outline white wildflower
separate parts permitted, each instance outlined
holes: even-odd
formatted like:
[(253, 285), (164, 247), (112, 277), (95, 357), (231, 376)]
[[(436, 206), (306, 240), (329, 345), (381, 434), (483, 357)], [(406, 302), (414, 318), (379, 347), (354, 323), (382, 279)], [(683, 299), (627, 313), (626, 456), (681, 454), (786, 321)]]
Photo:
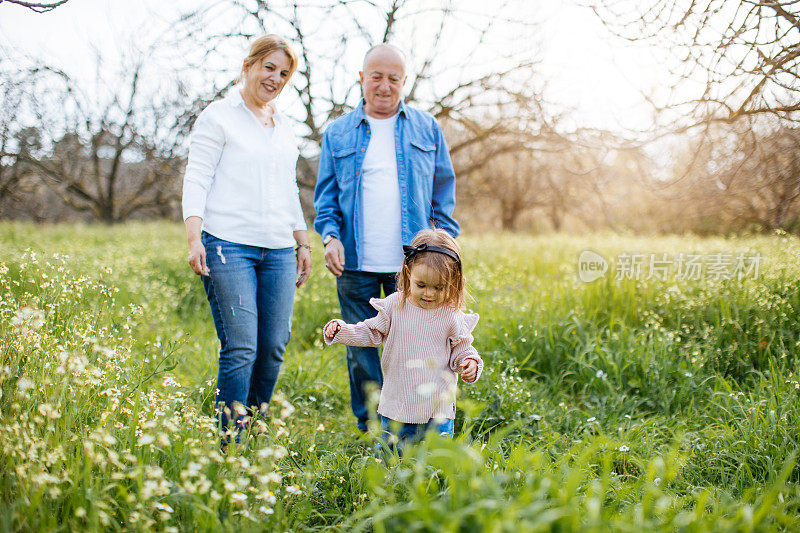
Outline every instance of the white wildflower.
[(51, 420), (55, 420), (61, 417), (61, 413), (51, 405), (49, 403), (39, 404), (37, 411), (42, 415)]
[(175, 511), (174, 510), (170, 505), (159, 502), (154, 502), (154, 506), (157, 510), (168, 513), (172, 513)]
[(172, 387), (179, 388), (181, 387), (180, 383), (175, 380), (172, 376), (166, 375), (163, 380), (162, 385), (162, 386), (167, 387)]
[(264, 500), (267, 504), (273, 505), (276, 503), (277, 499), (272, 491), (267, 491), (257, 495), (255, 499)]
[(39, 329), (44, 325), (45, 319), (44, 314), (41, 310), (29, 307), (25, 307), (17, 311), (14, 317), (12, 317), (10, 323), (14, 326), (24, 325), (32, 329)]

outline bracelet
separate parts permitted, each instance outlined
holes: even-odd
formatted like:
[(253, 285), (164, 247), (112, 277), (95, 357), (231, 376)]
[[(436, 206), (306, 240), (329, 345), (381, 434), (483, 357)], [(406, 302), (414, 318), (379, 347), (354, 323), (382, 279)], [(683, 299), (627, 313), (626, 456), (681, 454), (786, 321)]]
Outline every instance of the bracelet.
[(296, 244), (295, 250), (296, 252), (299, 251), (300, 248), (306, 248), (310, 253), (312, 250), (311, 246), (307, 243)]

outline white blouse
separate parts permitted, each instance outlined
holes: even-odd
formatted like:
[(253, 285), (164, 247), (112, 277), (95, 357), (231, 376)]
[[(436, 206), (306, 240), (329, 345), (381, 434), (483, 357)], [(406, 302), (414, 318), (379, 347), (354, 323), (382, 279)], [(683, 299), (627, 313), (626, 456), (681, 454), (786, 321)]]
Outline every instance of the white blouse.
[(294, 245), (293, 231), (306, 229), (296, 181), (296, 164), (299, 153), (288, 117), (276, 111), (274, 118), (275, 128), (266, 128), (246, 106), (237, 86), (223, 99), (212, 103), (198, 116), (191, 134), (188, 160), (184, 177), (182, 204), (184, 220), (192, 215), (203, 218), (203, 229), (218, 238), (238, 243), (268, 248), (284, 248)]

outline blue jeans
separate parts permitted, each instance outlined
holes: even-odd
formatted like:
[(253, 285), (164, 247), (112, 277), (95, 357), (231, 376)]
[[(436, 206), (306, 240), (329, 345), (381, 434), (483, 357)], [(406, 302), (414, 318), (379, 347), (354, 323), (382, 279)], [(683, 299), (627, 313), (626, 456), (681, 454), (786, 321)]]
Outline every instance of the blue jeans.
[(441, 435), (452, 437), (454, 433), (454, 419), (447, 419), (437, 422), (434, 418), (423, 424), (403, 423), (381, 416), (381, 426), (383, 441), (378, 443), (376, 447), (376, 457), (385, 459), (388, 454), (396, 450), (401, 456), (403, 446), (408, 443), (413, 443), (422, 440), (426, 432), (434, 430)]
[(270, 402), (290, 336), (296, 273), (296, 260), (292, 248), (270, 249), (230, 242), (202, 232), (210, 276), (202, 277), (220, 344), (216, 405), (220, 409), (218, 416), (223, 429), (228, 428), (232, 419), (236, 421), (236, 430), (241, 429), (245, 416), (241, 411), (242, 407), (260, 408)]
[[(343, 320), (352, 324), (377, 316), (377, 311), (369, 303), (370, 298), (381, 298), (381, 288), (386, 296), (396, 291), (396, 278), (394, 273), (375, 273), (345, 270), (337, 280), (337, 292)], [(383, 379), (378, 349), (371, 347), (355, 347), (347, 346), (347, 362), (350, 386), (351, 408), (356, 418), (359, 430), (366, 433), (369, 416), (365, 388), (371, 381), (382, 387)]]

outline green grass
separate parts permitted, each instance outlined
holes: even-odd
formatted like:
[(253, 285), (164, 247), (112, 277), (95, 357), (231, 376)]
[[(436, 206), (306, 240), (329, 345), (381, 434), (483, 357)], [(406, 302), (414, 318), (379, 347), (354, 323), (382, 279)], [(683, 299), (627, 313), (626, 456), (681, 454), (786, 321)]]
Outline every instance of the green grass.
[[(202, 287), (188, 268), (182, 226), (165, 222), (107, 227), (72, 225), (42, 226), (2, 223), (0, 235), (0, 530), (460, 531), (792, 531), (800, 528), (800, 370), (798, 366), (800, 241), (788, 236), (733, 238), (499, 235), (462, 238), (472, 309), (481, 315), (475, 342), (487, 365), (479, 383), (461, 387), (455, 439), (431, 438), (385, 465), (372, 459), (370, 438), (358, 438), (351, 416), (343, 347), (322, 347), (320, 327), (338, 312), (333, 279), (322, 271), (318, 240), (313, 277), (297, 294), (291, 342), (264, 435), (254, 426), (241, 445), (220, 456), (212, 415), (218, 344)], [(577, 256), (589, 248), (611, 259), (622, 253), (759, 253), (765, 259), (757, 279), (616, 281), (613, 269), (602, 280), (582, 284), (576, 277)]]

